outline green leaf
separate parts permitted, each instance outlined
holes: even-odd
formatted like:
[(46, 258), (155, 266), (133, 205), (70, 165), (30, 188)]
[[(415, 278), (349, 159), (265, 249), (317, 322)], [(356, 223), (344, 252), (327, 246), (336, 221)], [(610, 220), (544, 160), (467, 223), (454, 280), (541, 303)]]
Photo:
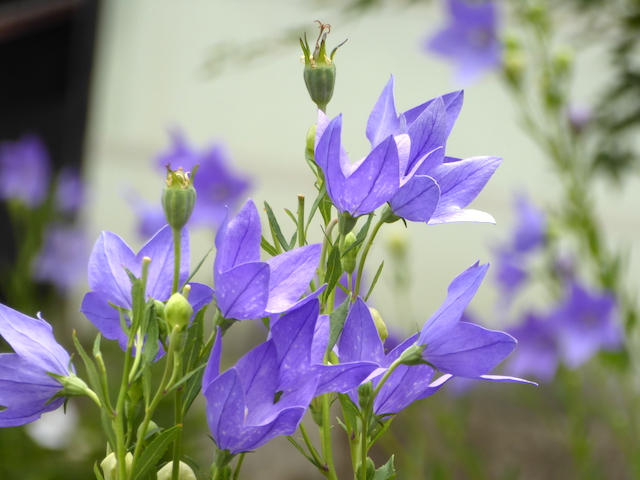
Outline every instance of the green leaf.
[(93, 470), (97, 480), (104, 480), (104, 478), (101, 472), (100, 473), (100, 469), (98, 466), (97, 460), (94, 464)]
[(187, 331), (187, 337), (185, 342), (185, 346), (182, 357), (186, 372), (195, 368), (198, 360), (200, 357), (200, 351), (203, 345), (204, 329), (204, 316), (208, 307), (206, 306), (197, 313)]
[(339, 336), (342, 331), (348, 312), (350, 299), (348, 297), (335, 311), (330, 314), (330, 336), (326, 351), (327, 353), (331, 351), (335, 345)]
[(150, 470), (155, 468), (167, 449), (181, 429), (183, 425), (177, 425), (164, 431), (147, 446), (134, 466), (131, 478), (134, 480), (142, 479)]
[(276, 248), (269, 243), (265, 238), (263, 235), (261, 238), (261, 248), (270, 255), (272, 256), (276, 256), (278, 254)]
[(322, 197), (319, 207), (321, 214), (326, 226), (331, 220), (331, 208), (334, 206), (327, 194)]
[(376, 470), (372, 480), (393, 480), (396, 478), (397, 474), (394, 467), (394, 456), (391, 457), (386, 464)]
[(364, 299), (365, 303), (369, 298), (369, 297), (373, 291), (374, 288), (379, 278), (384, 266), (384, 261), (382, 261), (375, 275), (369, 290), (367, 294)]
[(194, 270), (188, 278), (183, 284), (183, 286), (189, 283), (199, 270), (208, 256), (211, 252), (212, 252), (213, 248), (212, 246), (209, 250), (200, 261)]
[(285, 211), (293, 221), (297, 230), (298, 224), (297, 217), (288, 209), (284, 208)]
[(269, 221), (270, 227), (274, 233), (274, 234), (280, 245), (287, 252), (289, 244), (288, 244), (281, 230), (274, 213), (269, 205), (265, 200), (264, 204), (267, 215)]
[(347, 394), (338, 394), (338, 398), (340, 402), (345, 422), (347, 428), (347, 432), (349, 435), (354, 431), (357, 424), (357, 420), (360, 416), (360, 412), (357, 406), (351, 399)]
[(116, 445), (117, 445), (115, 432), (113, 426), (111, 419), (105, 410), (103, 409), (101, 413), (101, 420), (103, 431), (112, 450), (115, 451)]
[(367, 220), (360, 230), (356, 236), (356, 242), (346, 249), (345, 253), (349, 251), (351, 248), (355, 248), (360, 246), (365, 240), (369, 230), (374, 214), (369, 214)]
[(307, 237), (308, 229), (315, 214), (323, 198), (326, 194), (326, 188), (324, 183), (318, 194), (311, 208), (305, 229), (305, 237)]
[(288, 250), (290, 250), (294, 249), (296, 244), (298, 234), (297, 230), (293, 235), (291, 240), (288, 246)]
[(145, 314), (147, 317), (146, 337), (144, 346), (143, 357), (145, 364), (149, 365), (153, 364), (157, 356), (159, 349), (159, 330), (158, 321), (153, 308), (153, 300), (150, 300)]
[(323, 294), (323, 303), (325, 302), (335, 287), (343, 272), (342, 263), (340, 259), (340, 251), (338, 246), (334, 245), (331, 249), (328, 257), (326, 274), (324, 280), (327, 285), (327, 287)]
[[(103, 406), (106, 405), (105, 396), (109, 393), (103, 391), (101, 379), (96, 367), (93, 361), (89, 357), (77, 338), (75, 330), (74, 330), (72, 335), (74, 344), (82, 359), (85, 365), (91, 389), (97, 394)], [(98, 344), (98, 352), (99, 350), (99, 339), (100, 335), (99, 334), (94, 345), (94, 356), (95, 354), (95, 345)]]
[(192, 377), (192, 376), (205, 368), (207, 364), (203, 363), (198, 367), (194, 370), (191, 371), (185, 375), (179, 380), (171, 386), (171, 388), (167, 390), (167, 393), (171, 393), (170, 392), (175, 390), (183, 384)]

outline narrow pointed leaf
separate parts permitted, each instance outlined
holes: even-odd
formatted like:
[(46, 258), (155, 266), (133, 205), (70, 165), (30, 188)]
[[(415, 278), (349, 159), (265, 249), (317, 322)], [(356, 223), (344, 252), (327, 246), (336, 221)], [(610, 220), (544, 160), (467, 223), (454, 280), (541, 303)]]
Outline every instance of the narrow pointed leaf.
[(367, 294), (364, 299), (366, 303), (369, 298), (379, 278), (384, 266), (384, 261), (382, 261), (375, 275), (370, 288)]
[(265, 200), (264, 204), (270, 226), (282, 248), (286, 251), (290, 250), (288, 249), (289, 245), (285, 238), (283, 234), (273, 211), (269, 205)]
[(140, 480), (153, 468), (155, 468), (167, 449), (181, 429), (183, 425), (177, 425), (164, 431), (155, 439), (154, 439), (144, 451), (135, 466), (131, 476), (132, 480)]
[(331, 313), (330, 318), (330, 334), (326, 352), (330, 352), (335, 345), (342, 331), (348, 313), (350, 300), (349, 300), (348, 296), (343, 303), (335, 310)]
[(264, 236), (262, 236), (261, 241), (261, 248), (270, 255), (275, 257), (278, 253), (274, 246), (273, 246), (266, 240)]

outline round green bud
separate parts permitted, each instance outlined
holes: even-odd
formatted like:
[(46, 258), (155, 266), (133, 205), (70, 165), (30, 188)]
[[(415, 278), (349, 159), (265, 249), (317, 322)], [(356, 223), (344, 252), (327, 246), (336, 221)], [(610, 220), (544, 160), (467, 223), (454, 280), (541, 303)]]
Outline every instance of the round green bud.
[(300, 39), (300, 43), (303, 50), (303, 57), (305, 66), (303, 74), (306, 86), (311, 98), (321, 111), (325, 111), (328, 104), (332, 97), (335, 83), (336, 73), (336, 69), (333, 59), (336, 52), (340, 45), (333, 50), (330, 56), (326, 53), (326, 38), (332, 27), (328, 24), (323, 24), (318, 21), (320, 28), (320, 32), (316, 42), (314, 51), (312, 53), (306, 38), (306, 34), (304, 40)]
[(388, 330), (379, 312), (374, 308), (369, 308), (371, 314), (374, 320), (377, 330), (382, 342), (384, 342), (388, 337)]
[(188, 324), (193, 314), (193, 309), (186, 298), (181, 293), (177, 292), (170, 297), (165, 307), (165, 318), (170, 328), (178, 327), (181, 328)]
[(341, 263), (344, 271), (350, 274), (355, 270), (356, 265), (356, 261), (357, 249), (353, 248), (347, 251), (356, 241), (356, 236), (353, 232), (349, 232), (345, 237), (344, 246), (344, 252), (341, 258)]
[(145, 440), (156, 433), (158, 433), (160, 430), (158, 426), (155, 422), (151, 421), (150, 421), (148, 425), (146, 430), (145, 437), (141, 439), (143, 423), (142, 425), (142, 422), (139, 426), (137, 430), (136, 437), (139, 441), (143, 441)]
[[(179, 467), (178, 480), (197, 480), (196, 476), (192, 469), (188, 465), (183, 462), (179, 462)], [(158, 471), (157, 476), (157, 480), (172, 480), (173, 461), (169, 461), (163, 468)]]
[(162, 204), (167, 221), (172, 229), (181, 229), (185, 226), (189, 219), (193, 210), (196, 199), (196, 191), (193, 186), (193, 182), (198, 166), (196, 165), (191, 173), (185, 171), (181, 168), (175, 171), (168, 166), (167, 184), (162, 193)]

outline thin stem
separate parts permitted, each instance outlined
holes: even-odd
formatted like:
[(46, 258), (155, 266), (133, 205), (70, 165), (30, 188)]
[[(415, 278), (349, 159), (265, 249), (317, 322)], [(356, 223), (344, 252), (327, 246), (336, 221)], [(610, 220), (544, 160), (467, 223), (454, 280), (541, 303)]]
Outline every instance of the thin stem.
[(172, 289), (172, 294), (177, 293), (179, 288), (179, 283), (181, 260), (181, 229), (176, 229), (172, 229), (174, 249), (174, 267)]
[(325, 230), (324, 240), (322, 244), (320, 261), (318, 271), (320, 284), (324, 283), (326, 272), (326, 263), (328, 248), (331, 242), (332, 235), (332, 231), (338, 223), (338, 219), (334, 217), (329, 223)]
[(298, 238), (298, 243), (300, 247), (304, 246), (306, 243), (304, 223), (305, 219), (304, 220), (304, 215), (305, 199), (304, 195), (298, 195), (298, 207), (297, 214), (298, 220), (297, 224)]
[(361, 281), (365, 263), (370, 249), (377, 234), (384, 222), (380, 219), (375, 225), (373, 230), (371, 233), (363, 250), (358, 267), (358, 270), (356, 278), (356, 284), (355, 289), (353, 295), (355, 299), (360, 293)]
[(322, 425), (321, 429), (322, 441), (322, 453), (326, 464), (329, 470), (327, 476), (331, 480), (338, 480), (337, 473), (335, 469), (332, 447), (331, 434), (330, 407), (330, 393), (322, 394)]
[(243, 452), (239, 454), (239, 456), (235, 470), (234, 470), (232, 478), (233, 480), (237, 480), (238, 477), (246, 454), (246, 452)]
[(312, 457), (317, 463), (319, 465), (323, 465), (324, 463), (320, 457), (317, 451), (313, 445), (305, 427), (303, 423), (301, 422), (299, 427), (305, 443)]
[[(180, 429), (174, 441), (173, 450), (172, 480), (179, 480), (180, 463), (180, 459), (182, 455), (182, 429)], [(174, 411), (175, 419), (174, 424), (178, 425), (182, 424), (183, 420), (182, 397), (182, 387), (178, 387), (175, 392), (175, 400)]]
[(126, 444), (124, 422), (125, 420), (124, 409), (126, 397), (129, 385), (128, 381), (132, 355), (133, 341), (133, 336), (130, 336), (125, 354), (125, 361), (124, 365), (121, 385), (116, 406), (115, 416), (113, 420), (116, 437), (116, 450), (118, 474), (118, 478), (123, 480), (127, 479), (126, 463), (125, 462), (127, 446)]

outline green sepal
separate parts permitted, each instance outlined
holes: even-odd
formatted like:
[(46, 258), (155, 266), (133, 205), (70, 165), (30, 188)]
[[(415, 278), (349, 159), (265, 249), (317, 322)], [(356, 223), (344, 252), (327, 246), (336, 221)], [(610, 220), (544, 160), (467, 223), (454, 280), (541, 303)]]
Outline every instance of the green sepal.
[(151, 469), (158, 470), (155, 468), (167, 449), (181, 429), (183, 425), (177, 425), (164, 431), (146, 447), (139, 459), (133, 467), (133, 471), (131, 476), (131, 480), (141, 480)]
[(203, 257), (197, 265), (193, 271), (184, 283), (182, 287), (183, 287), (189, 283), (197, 273), (210, 253), (214, 250), (212, 246)]
[(361, 416), (358, 407), (351, 399), (348, 394), (338, 394), (338, 398), (341, 405), (345, 423), (346, 431), (349, 437), (356, 429), (358, 424), (358, 420)]
[(267, 253), (273, 257), (275, 257), (278, 253), (275, 247), (270, 244), (265, 238), (263, 235), (261, 238), (261, 248)]
[[(77, 338), (76, 332), (74, 329), (72, 336), (73, 342), (85, 365), (88, 377), (89, 383), (92, 389), (99, 398), (102, 405), (106, 405), (105, 398), (108, 394), (108, 390), (104, 390), (104, 385), (93, 361), (89, 357)], [(94, 345), (94, 354), (95, 352), (95, 343)]]

